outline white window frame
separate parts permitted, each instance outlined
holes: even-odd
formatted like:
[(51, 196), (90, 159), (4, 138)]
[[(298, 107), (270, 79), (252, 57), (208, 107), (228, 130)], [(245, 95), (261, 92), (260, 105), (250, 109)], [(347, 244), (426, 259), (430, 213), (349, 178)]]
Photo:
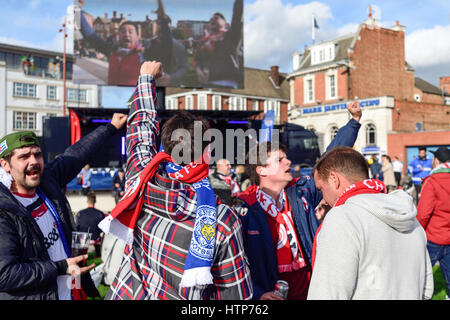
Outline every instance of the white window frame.
[(246, 98), (238, 96), (234, 96), (229, 98), (229, 110), (234, 111), (243, 111), (247, 110), (246, 102)]
[(319, 62), (324, 62), (326, 59), (325, 49), (321, 49), (319, 52)]
[[(304, 103), (314, 103), (315, 101), (315, 90), (314, 75), (310, 75), (312, 76), (307, 76), (303, 78), (304, 80)], [(309, 81), (311, 81), (311, 88), (309, 88), (309, 84), (308, 86)], [(312, 96), (311, 98), (310, 94), (311, 92)]]
[(259, 100), (255, 99), (253, 99), (252, 102), (252, 110), (255, 111), (259, 111)]
[[(377, 144), (377, 128), (375, 124), (373, 123), (367, 123), (365, 127), (366, 145), (369, 146), (376, 146)], [(370, 136), (371, 128), (373, 128), (374, 138), (374, 143), (370, 143)]]
[(197, 110), (207, 110), (207, 103), (208, 98), (207, 100), (208, 95), (206, 94), (198, 94), (197, 97)]
[(222, 100), (220, 95), (213, 95), (212, 98), (212, 110), (221, 110), (222, 108)]
[(281, 108), (280, 101), (273, 101), (274, 103), (274, 122), (276, 123), (280, 123), (281, 117)]
[(274, 112), (274, 121), (275, 123), (279, 123), (281, 118), (281, 105), (280, 101), (274, 100), (265, 100), (264, 103), (264, 113), (267, 113), (269, 110), (273, 110)]
[(169, 110), (176, 110), (178, 109), (177, 102), (178, 104), (178, 99), (176, 98), (172, 98), (166, 97), (166, 109)]
[(37, 115), (35, 112), (31, 112), (13, 111), (13, 130), (36, 130), (36, 123)]
[(239, 103), (237, 103), (237, 110), (241, 111), (245, 111), (247, 109), (246, 106), (246, 98), (242, 97), (237, 97), (237, 101), (239, 101)]
[[(333, 100), (337, 99), (338, 95), (337, 93), (338, 91), (337, 70), (333, 70), (326, 73), (326, 99), (329, 100)], [(331, 81), (332, 78), (334, 78), (334, 95), (332, 94), (333, 92), (333, 87)]]
[(237, 104), (236, 97), (230, 97), (230, 101), (229, 110), (233, 111), (237, 110)]
[[(58, 100), (58, 87), (53, 85), (47, 85), (47, 89), (46, 96), (47, 100)], [(50, 95), (50, 93), (54, 93), (54, 95)]]
[(171, 101), (172, 103), (171, 99), (166, 97), (165, 100), (165, 106), (166, 110), (171, 110), (172, 106), (171, 105)]
[(242, 99), (238, 97), (235, 97), (235, 110), (242, 110)]
[(333, 43), (328, 43), (326, 44), (318, 45), (312, 48), (311, 51), (311, 65), (319, 64), (322, 63), (334, 60), (335, 56), (335, 49), (336, 45)]
[(66, 99), (67, 101), (76, 102), (87, 102), (87, 89), (69, 88), (71, 87), (67, 88), (66, 89)]
[(268, 100), (265, 100), (264, 103), (264, 113), (267, 113), (268, 110), (270, 110), (270, 105)]
[(35, 84), (24, 83), (18, 82), (14, 82), (13, 85), (13, 96), (18, 97), (23, 97), (36, 98), (37, 96), (37, 85)]
[(193, 110), (193, 95), (186, 95), (185, 98), (185, 110)]
[(270, 110), (275, 110), (277, 101), (275, 100), (265, 100), (264, 103), (264, 113), (265, 113)]

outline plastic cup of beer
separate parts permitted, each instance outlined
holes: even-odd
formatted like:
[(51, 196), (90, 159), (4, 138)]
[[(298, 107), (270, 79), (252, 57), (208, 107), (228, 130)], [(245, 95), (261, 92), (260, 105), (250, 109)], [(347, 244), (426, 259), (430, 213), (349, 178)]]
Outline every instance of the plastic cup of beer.
[[(71, 253), (72, 257), (74, 257), (82, 255), (86, 255), (88, 252), (92, 234), (91, 233), (74, 231), (73, 233), (72, 231), (72, 242)], [(87, 260), (83, 260), (80, 264), (81, 266), (85, 266)]]

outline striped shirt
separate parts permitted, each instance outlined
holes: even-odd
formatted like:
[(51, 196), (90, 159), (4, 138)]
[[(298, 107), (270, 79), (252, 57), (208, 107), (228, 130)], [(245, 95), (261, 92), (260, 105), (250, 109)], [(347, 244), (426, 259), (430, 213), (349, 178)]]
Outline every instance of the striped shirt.
[[(24, 206), (34, 219), (43, 235), (44, 243), (50, 258), (53, 261), (57, 261), (64, 260), (68, 258), (64, 248), (58, 228), (55, 220), (48, 209), (44, 201), (37, 194), (29, 195), (17, 193), (13, 192), (13, 196)], [(60, 275), (57, 277), (58, 295), (59, 300), (72, 300), (71, 289), (72, 287), (71, 276), (67, 275)]]
[[(144, 204), (134, 232), (134, 243), (126, 246), (121, 265), (107, 295), (106, 299), (125, 300), (135, 300), (158, 299), (164, 300), (185, 299), (229, 299), (237, 300), (252, 298), (252, 287), (247, 259), (245, 255), (241, 230), (242, 226), (237, 214), (226, 205), (217, 205), (217, 222), (215, 252), (211, 272), (214, 278), (214, 285), (183, 288), (179, 287), (194, 227), (197, 200), (195, 192), (191, 186), (169, 179), (161, 167), (144, 189)], [(130, 104), (127, 132), (127, 152), (126, 189), (130, 187), (145, 167), (156, 154), (156, 137), (159, 133), (159, 122), (155, 107), (156, 100), (155, 83), (152, 76), (144, 75), (139, 77), (133, 100)]]

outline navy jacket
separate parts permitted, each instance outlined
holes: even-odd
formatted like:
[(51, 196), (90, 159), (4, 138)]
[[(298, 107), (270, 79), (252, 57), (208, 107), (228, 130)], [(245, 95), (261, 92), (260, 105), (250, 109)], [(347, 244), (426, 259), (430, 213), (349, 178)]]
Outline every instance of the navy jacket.
[[(10, 191), (0, 182), (0, 300), (24, 299), (41, 300), (58, 300), (58, 292), (56, 279), (58, 275), (64, 275), (67, 269), (67, 262), (63, 260), (57, 262), (51, 261), (44, 243), (44, 237), (36, 222), (23, 206), (15, 199)], [(46, 165), (41, 180), (40, 188), (53, 204), (59, 215), (67, 244), (71, 247), (71, 234), (74, 229), (73, 217), (69, 203), (65, 195), (65, 187), (80, 171), (90, 158), (116, 130), (111, 124), (97, 128), (97, 129), (66, 150), (62, 155)], [(88, 272), (81, 277), (81, 284), (86, 294), (92, 298), (99, 295)]]
[(79, 212), (77, 216), (76, 227), (77, 231), (88, 232), (92, 233), (92, 240), (98, 240), (102, 231), (97, 225), (105, 218), (105, 214), (101, 211), (97, 209), (92, 207), (87, 207), (89, 208), (84, 209)]
[[(255, 185), (240, 194), (239, 198), (244, 201), (243, 207), (247, 209), (247, 213), (242, 216), (244, 247), (249, 262), (254, 291), (253, 298), (258, 300), (262, 294), (269, 291), (273, 291), (276, 282), (279, 278), (276, 254), (267, 220), (267, 216), (259, 204), (256, 199), (256, 187)], [(316, 189), (314, 178), (307, 176), (303, 176), (292, 181), (285, 189), (288, 200), (291, 205), (295, 227), (301, 243), (302, 251), (308, 264), (311, 265), (312, 248), (316, 231), (320, 224), (315, 215), (314, 210), (321, 200), (322, 196), (321, 192)], [(360, 125), (357, 121), (351, 119), (346, 126), (342, 127), (334, 139), (327, 148), (327, 151), (337, 146), (347, 146), (352, 147), (357, 137)]]

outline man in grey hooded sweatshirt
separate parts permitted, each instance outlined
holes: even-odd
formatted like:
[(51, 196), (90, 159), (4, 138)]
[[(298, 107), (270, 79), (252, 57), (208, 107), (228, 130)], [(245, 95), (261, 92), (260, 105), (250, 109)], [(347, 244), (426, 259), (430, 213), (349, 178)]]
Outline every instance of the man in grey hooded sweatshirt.
[(327, 153), (315, 164), (314, 175), (317, 188), (322, 191), (324, 199), (332, 208), (327, 214), (316, 236), (313, 258), (313, 271), (307, 299), (380, 299), (385, 300), (410, 299), (431, 299), (433, 292), (433, 281), (432, 268), (426, 246), (427, 242), (425, 232), (416, 219), (416, 210), (411, 197), (401, 190), (387, 194), (385, 185), (379, 180), (369, 179), (367, 162), (361, 154), (349, 147), (338, 147)]

